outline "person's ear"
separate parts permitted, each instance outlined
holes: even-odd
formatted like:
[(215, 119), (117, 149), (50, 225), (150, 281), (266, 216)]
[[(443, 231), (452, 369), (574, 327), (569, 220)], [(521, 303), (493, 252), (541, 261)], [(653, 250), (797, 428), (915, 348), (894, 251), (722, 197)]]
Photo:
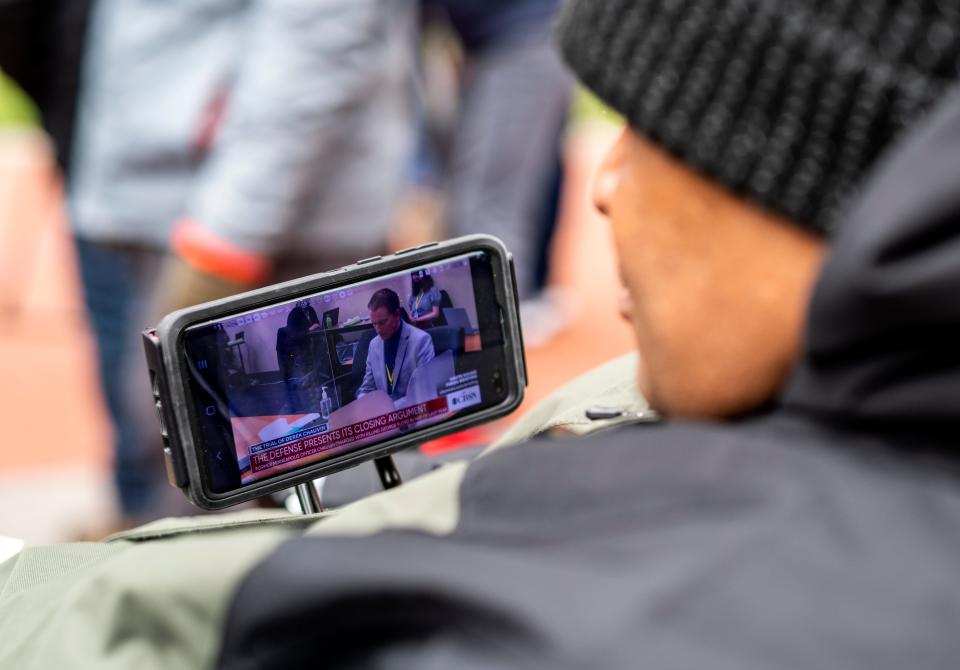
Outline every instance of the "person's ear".
[(615, 143), (611, 146), (594, 176), (591, 191), (591, 199), (596, 209), (604, 216), (608, 216), (611, 201), (619, 185), (627, 143), (630, 131), (629, 127), (625, 127)]

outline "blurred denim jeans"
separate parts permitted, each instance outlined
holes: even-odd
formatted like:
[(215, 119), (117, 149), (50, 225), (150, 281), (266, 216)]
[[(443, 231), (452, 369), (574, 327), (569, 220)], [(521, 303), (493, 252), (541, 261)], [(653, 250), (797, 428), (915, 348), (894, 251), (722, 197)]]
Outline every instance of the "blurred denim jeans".
[(159, 438), (159, 428), (144, 410), (151, 402), (139, 331), (148, 326), (145, 320), (149, 300), (163, 255), (160, 251), (141, 247), (100, 243), (78, 238), (76, 243), (85, 303), (96, 346), (98, 368), (103, 394), (114, 431), (113, 444), (113, 471), (121, 511), (124, 516), (146, 518), (157, 515), (165, 481)]

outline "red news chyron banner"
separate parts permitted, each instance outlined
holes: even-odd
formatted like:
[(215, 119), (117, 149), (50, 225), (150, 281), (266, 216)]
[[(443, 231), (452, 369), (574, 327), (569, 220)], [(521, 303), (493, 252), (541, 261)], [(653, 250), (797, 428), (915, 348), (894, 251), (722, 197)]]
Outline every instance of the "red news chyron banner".
[(251, 472), (255, 473), (338, 447), (361, 441), (410, 424), (446, 413), (448, 409), (446, 397), (439, 397), (429, 401), (360, 421), (350, 425), (282, 445), (266, 451), (250, 455)]

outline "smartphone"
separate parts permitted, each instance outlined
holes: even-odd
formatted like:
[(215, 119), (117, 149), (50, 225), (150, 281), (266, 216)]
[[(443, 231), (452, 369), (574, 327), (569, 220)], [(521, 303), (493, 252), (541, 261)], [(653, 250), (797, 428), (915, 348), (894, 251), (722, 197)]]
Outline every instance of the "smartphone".
[(361, 260), (349, 266), (174, 312), (143, 334), (151, 384), (163, 438), (168, 478), (201, 508), (219, 509), (281, 490), (508, 414), (521, 403), (527, 379), (512, 258), (498, 238), (477, 235), (405, 249), (392, 255)]

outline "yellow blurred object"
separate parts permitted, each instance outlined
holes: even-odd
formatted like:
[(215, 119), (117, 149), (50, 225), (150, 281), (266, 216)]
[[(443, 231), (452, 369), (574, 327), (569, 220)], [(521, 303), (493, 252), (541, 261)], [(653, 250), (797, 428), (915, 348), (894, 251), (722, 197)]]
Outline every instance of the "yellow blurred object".
[(570, 118), (570, 126), (574, 127), (593, 122), (601, 122), (619, 125), (623, 125), (625, 121), (622, 116), (607, 106), (598, 98), (582, 86), (578, 86), (572, 98)]
[(35, 106), (28, 96), (24, 93), (16, 83), (0, 71), (0, 128), (19, 127), (35, 127), (39, 125), (39, 114)]

